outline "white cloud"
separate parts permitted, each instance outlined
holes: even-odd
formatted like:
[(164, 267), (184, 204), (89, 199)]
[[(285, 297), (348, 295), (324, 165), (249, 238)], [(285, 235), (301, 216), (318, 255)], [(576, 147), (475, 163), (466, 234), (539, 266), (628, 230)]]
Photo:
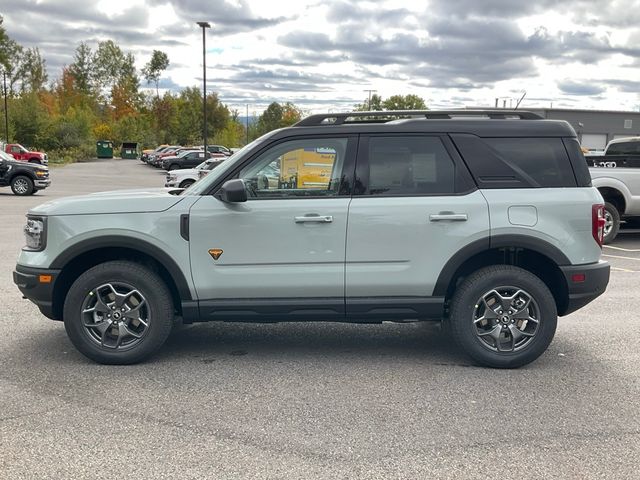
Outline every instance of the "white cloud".
[(154, 48), (167, 52), (171, 63), (162, 85), (201, 85), (202, 59), (201, 31), (195, 23), (202, 20), (211, 22), (213, 28), (207, 32), (209, 88), (230, 104), (248, 103), (259, 109), (271, 101), (292, 101), (311, 111), (344, 110), (366, 98), (365, 88), (374, 88), (383, 96), (413, 93), (424, 97), (433, 106), (493, 105), (495, 97), (516, 98), (528, 91), (523, 107), (549, 105), (609, 109), (635, 109), (640, 99), (634, 88), (640, 66), (640, 29), (636, 16), (640, 9), (640, 1), (581, 0), (522, 2), (507, 0), (430, 0), (427, 4), (413, 0), (352, 1), (340, 0), (301, 0), (297, 1), (227, 0), (4, 0), (2, 12), (9, 35), (25, 46), (38, 46), (47, 62), (51, 79), (57, 77), (63, 64), (70, 64), (76, 44), (84, 40), (93, 46), (108, 38), (136, 55), (138, 67), (144, 66)]

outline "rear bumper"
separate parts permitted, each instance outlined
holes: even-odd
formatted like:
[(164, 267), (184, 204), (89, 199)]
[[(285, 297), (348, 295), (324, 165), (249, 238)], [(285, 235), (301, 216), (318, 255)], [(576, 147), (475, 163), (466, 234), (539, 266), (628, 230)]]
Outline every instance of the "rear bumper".
[[(599, 296), (605, 291), (609, 281), (610, 271), (610, 266), (608, 262), (602, 260), (597, 263), (584, 265), (572, 266), (562, 266), (560, 268), (565, 278), (568, 289), (568, 300), (566, 308), (558, 312), (561, 315), (567, 315), (581, 308), (592, 301)], [(584, 275), (584, 280), (581, 280), (581, 275)]]
[[(53, 308), (53, 295), (55, 283), (60, 273), (60, 270), (44, 269), (25, 267), (18, 264), (13, 274), (14, 282), (25, 298), (37, 305), (43, 315), (51, 319), (60, 320), (54, 316)], [(47, 276), (51, 276), (50, 281), (44, 281)]]

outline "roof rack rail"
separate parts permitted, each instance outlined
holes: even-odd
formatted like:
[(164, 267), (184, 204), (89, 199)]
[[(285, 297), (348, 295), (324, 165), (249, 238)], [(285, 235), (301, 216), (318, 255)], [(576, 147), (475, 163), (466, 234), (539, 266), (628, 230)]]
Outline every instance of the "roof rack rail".
[[(536, 120), (543, 119), (543, 117), (535, 113), (529, 111), (511, 110), (469, 110), (460, 109), (456, 110), (405, 110), (383, 111), (352, 112), (338, 113), (316, 114), (306, 117), (293, 126), (306, 126), (341, 125), (347, 123), (385, 123), (389, 121), (395, 120), (399, 117), (423, 117), (427, 119), (450, 119), (453, 117), (486, 117), (490, 119), (506, 119), (514, 117), (523, 120)], [(360, 118), (363, 120), (357, 121), (346, 121), (350, 118)], [(388, 117), (397, 117), (392, 119)]]

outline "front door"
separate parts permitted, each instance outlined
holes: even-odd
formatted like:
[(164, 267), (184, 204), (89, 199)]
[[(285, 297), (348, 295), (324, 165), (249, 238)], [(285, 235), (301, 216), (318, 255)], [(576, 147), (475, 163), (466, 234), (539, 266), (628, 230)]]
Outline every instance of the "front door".
[(190, 241), (192, 273), (198, 296), (203, 319), (240, 319), (260, 314), (262, 319), (272, 318), (276, 320), (297, 317), (325, 319), (344, 316), (344, 279), (345, 243), (351, 182), (343, 172), (353, 168), (356, 137), (318, 137), (289, 140), (274, 144), (261, 152), (228, 178), (243, 178), (249, 200), (242, 203), (225, 203), (212, 195), (204, 196), (195, 203), (190, 212)]

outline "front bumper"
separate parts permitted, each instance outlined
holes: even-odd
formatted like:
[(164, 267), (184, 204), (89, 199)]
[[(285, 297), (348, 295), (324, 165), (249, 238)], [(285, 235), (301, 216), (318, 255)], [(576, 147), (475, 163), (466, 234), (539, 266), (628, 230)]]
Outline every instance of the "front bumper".
[(48, 177), (47, 179), (37, 179), (34, 181), (34, 185), (36, 189), (42, 189), (46, 188), (51, 185), (51, 181)]
[(54, 313), (53, 308), (53, 296), (55, 283), (59, 276), (61, 270), (49, 269), (33, 268), (17, 265), (13, 275), (14, 282), (25, 298), (37, 305), (43, 315), (51, 319), (60, 320)]
[(562, 266), (560, 268), (565, 278), (568, 289), (568, 300), (566, 308), (560, 310), (558, 315), (567, 315), (581, 308), (592, 301), (603, 293), (606, 289), (610, 275), (610, 266), (608, 262), (602, 260), (597, 263), (584, 265), (570, 266)]

